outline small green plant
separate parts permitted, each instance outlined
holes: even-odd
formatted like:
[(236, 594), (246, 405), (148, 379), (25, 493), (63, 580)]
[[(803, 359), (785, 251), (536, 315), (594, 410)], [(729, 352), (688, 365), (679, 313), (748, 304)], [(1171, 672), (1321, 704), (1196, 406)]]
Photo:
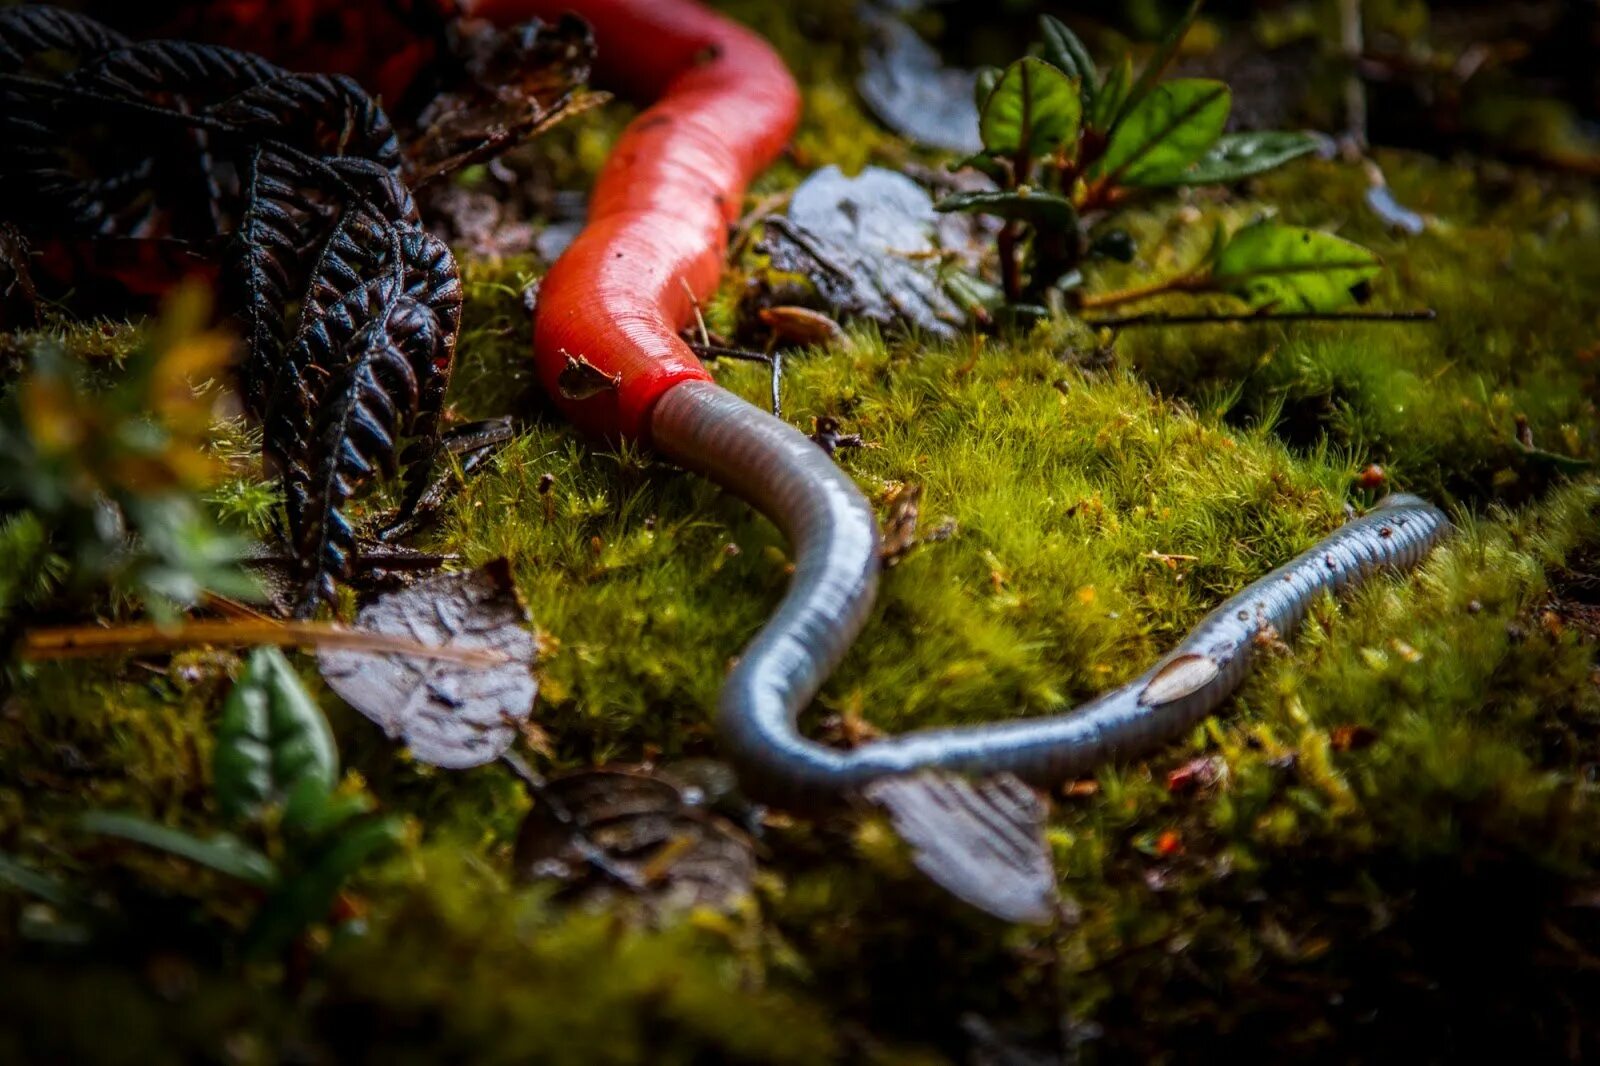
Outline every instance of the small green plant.
[[(209, 309), (203, 293), (187, 289), (173, 298), (167, 315), (129, 357), (112, 385), (96, 386), (86, 366), (52, 338), (34, 342), (29, 370), (10, 387), (0, 407), (0, 558), (46, 560), (27, 569), (85, 590), (106, 587), (137, 598), (158, 617), (195, 604), (206, 591), (254, 597), (256, 585), (239, 566), (245, 544), (219, 529), (200, 497), (216, 476), (216, 465), (205, 450), (210, 435), (212, 396), (201, 386), (223, 374), (232, 354), (229, 338), (201, 328)], [(0, 581), (0, 601), (10, 606), (14, 592), (34, 596), (40, 589), (11, 589)]]
[[(1114, 210), (1144, 191), (1233, 182), (1263, 172), (1316, 150), (1318, 137), (1304, 132), (1223, 133), (1233, 101), (1224, 83), (1200, 78), (1161, 79), (1200, 8), (1197, 1), (1170, 31), (1137, 79), (1127, 55), (1102, 76), (1081, 41), (1060, 20), (1043, 15), (1041, 54), (980, 72), (977, 89), (983, 150), (958, 164), (983, 171), (999, 188), (954, 194), (937, 203), (937, 209), (997, 216), (1003, 223), (997, 238), (1003, 292), (1010, 304), (1040, 304), (1052, 293), (1081, 283), (1080, 265), (1089, 256), (1131, 261), (1135, 250), (1125, 231), (1103, 227)], [(1374, 253), (1332, 235), (1259, 222), (1230, 236), (1220, 231), (1204, 259), (1180, 275), (1136, 288), (1079, 299), (1081, 307), (1102, 307), (1169, 292), (1227, 292), (1266, 312), (1325, 312), (1356, 298), (1380, 266)]]
[(265, 894), (243, 941), (247, 955), (265, 958), (281, 952), (311, 924), (327, 915), (344, 883), (365, 861), (401, 840), (402, 824), (396, 817), (373, 815), (371, 797), (340, 787), (337, 750), (328, 723), (281, 652), (271, 647), (255, 650), (224, 704), (218, 725), (213, 765), (213, 795), (228, 829), (202, 838), (133, 814), (104, 811), (89, 812), (80, 820), (83, 829), (159, 849), (216, 871)]

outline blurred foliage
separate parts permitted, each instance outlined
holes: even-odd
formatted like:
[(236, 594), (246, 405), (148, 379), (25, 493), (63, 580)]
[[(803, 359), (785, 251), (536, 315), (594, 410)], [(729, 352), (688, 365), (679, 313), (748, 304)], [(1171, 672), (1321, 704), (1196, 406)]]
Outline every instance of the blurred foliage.
[(210, 591), (233, 596), (253, 596), (254, 584), (237, 568), (244, 543), (221, 532), (199, 499), (220, 472), (208, 449), (216, 382), (229, 365), (233, 344), (227, 336), (204, 330), (209, 304), (203, 289), (187, 288), (176, 293), (163, 320), (128, 355), (109, 382), (95, 382), (87, 366), (55, 336), (33, 339), (27, 369), (10, 387), (0, 408), (0, 504), (8, 513), (4, 546), (18, 563), (47, 551), (58, 560), (27, 569), (54, 577), (76, 594), (109, 585), (116, 593), (135, 596), (158, 616), (169, 617)]

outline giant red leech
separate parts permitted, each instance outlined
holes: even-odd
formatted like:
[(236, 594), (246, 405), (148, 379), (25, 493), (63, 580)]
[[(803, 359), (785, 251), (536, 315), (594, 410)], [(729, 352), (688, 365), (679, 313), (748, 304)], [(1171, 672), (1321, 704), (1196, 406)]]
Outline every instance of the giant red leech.
[[(1058, 782), (1108, 761), (1137, 755), (1181, 734), (1220, 705), (1241, 682), (1263, 634), (1289, 634), (1322, 590), (1338, 590), (1382, 570), (1415, 566), (1450, 528), (1444, 513), (1416, 496), (1392, 496), (1212, 611), (1181, 644), (1140, 677), (1063, 715), (985, 725), (920, 731), (841, 751), (805, 738), (795, 722), (863, 627), (877, 587), (879, 566), (876, 518), (860, 490), (822, 450), (795, 428), (717, 386), (677, 333), (719, 281), (729, 225), (736, 220), (746, 184), (780, 151), (798, 120), (799, 92), (780, 58), (755, 34), (687, 0), (478, 0), (469, 13), (504, 23), (575, 10), (595, 26), (603, 79), (655, 103), (630, 124), (596, 181), (589, 223), (542, 283), (533, 340), (540, 377), (564, 413), (585, 430), (638, 439), (746, 499), (785, 533), (795, 556), (794, 578), (775, 614), (743, 651), (719, 698), (718, 729), (746, 788), (780, 804), (813, 805), (847, 793), (878, 777), (929, 768), (985, 773), (1008, 771), (1040, 785)], [(615, 380), (616, 389), (564, 395), (560, 375), (577, 359)]]

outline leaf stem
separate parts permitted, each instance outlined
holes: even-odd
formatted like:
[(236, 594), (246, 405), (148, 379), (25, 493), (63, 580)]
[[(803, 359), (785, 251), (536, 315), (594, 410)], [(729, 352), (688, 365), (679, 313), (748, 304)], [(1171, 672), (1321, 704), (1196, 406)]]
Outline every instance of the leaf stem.
[(1123, 289), (1080, 295), (1078, 305), (1081, 310), (1102, 309), (1173, 292), (1191, 292), (1203, 290), (1209, 280), (1209, 273), (1204, 271), (1193, 271), (1177, 276)]
[(1437, 320), (1437, 312), (1431, 308), (1393, 311), (1309, 312), (1270, 313), (1262, 311), (1216, 314), (1172, 314), (1154, 312), (1123, 316), (1113, 316), (1083, 320), (1085, 324), (1095, 327), (1121, 328), (1168, 325), (1291, 322), (1333, 322), (1344, 321), (1399, 324), (1432, 322)]

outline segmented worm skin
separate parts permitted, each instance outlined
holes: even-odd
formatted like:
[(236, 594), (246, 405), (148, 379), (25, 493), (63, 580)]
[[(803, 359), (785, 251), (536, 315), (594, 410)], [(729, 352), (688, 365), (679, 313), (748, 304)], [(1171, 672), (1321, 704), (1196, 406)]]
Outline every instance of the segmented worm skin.
[(1036, 784), (1051, 785), (1089, 771), (1101, 763), (1136, 756), (1179, 736), (1223, 703), (1241, 683), (1262, 635), (1288, 636), (1321, 591), (1338, 591), (1381, 570), (1414, 567), (1450, 528), (1444, 513), (1416, 496), (1394, 495), (1214, 609), (1181, 643), (1141, 676), (1067, 713), (1050, 717), (914, 732), (843, 752), (806, 739), (796, 730), (796, 718), (850, 646), (870, 609), (878, 564), (874, 517), (863, 497), (832, 461), (804, 435), (714, 386), (697, 384), (675, 387), (657, 404), (655, 444), (680, 461), (739, 493), (775, 522), (791, 541), (796, 569), (788, 593), (768, 625), (745, 649), (720, 695), (719, 731), (743, 781), (771, 802), (800, 807), (817, 805), (881, 777), (930, 767), (980, 773), (1008, 771)]
[[(657, 102), (630, 125), (596, 182), (588, 225), (541, 285), (533, 343), (540, 376), (562, 410), (586, 430), (649, 440), (663, 453), (745, 498), (779, 526), (792, 543), (796, 573), (774, 616), (742, 653), (719, 698), (718, 729), (747, 789), (775, 803), (799, 807), (824, 805), (879, 777), (930, 767), (984, 773), (1008, 771), (1040, 785), (1058, 782), (1111, 760), (1135, 756), (1179, 735), (1218, 706), (1239, 686), (1262, 634), (1288, 635), (1323, 589), (1338, 590), (1380, 569), (1413, 567), (1449, 528), (1444, 514), (1419, 498), (1395, 495), (1215, 609), (1185, 640), (1139, 678), (1070, 712), (1052, 717), (916, 732), (843, 752), (804, 738), (795, 722), (863, 627), (875, 594), (879, 568), (876, 516), (859, 490), (823, 451), (794, 428), (719, 388), (676, 334), (719, 278), (727, 237), (749, 179), (775, 156), (794, 129), (799, 103), (795, 85), (780, 59), (758, 37), (687, 0), (478, 0), (469, 13), (509, 22), (576, 9), (597, 31), (603, 80)], [(573, 358), (617, 379), (618, 388), (576, 398), (561, 395), (558, 378)]]
[[(599, 80), (637, 98), (658, 100), (628, 126), (599, 174), (590, 200), (587, 225), (542, 281), (533, 335), (536, 363), (545, 388), (571, 420), (589, 432), (649, 439), (651, 406), (673, 385), (688, 380), (710, 381), (709, 374), (676, 332), (693, 317), (694, 301), (708, 299), (720, 278), (731, 225), (738, 220), (747, 182), (774, 159), (794, 131), (800, 108), (799, 91), (783, 62), (758, 35), (687, 0), (479, 0), (469, 6), (470, 14), (502, 22), (555, 17), (570, 9), (591, 23), (597, 40)], [(617, 388), (581, 397), (562, 396), (558, 380), (569, 358), (583, 360), (618, 381)]]

